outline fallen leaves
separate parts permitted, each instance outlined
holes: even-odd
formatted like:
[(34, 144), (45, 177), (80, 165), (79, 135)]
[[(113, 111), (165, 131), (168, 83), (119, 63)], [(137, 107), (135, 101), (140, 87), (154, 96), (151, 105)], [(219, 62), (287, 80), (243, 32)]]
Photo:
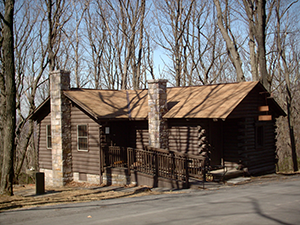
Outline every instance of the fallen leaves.
[[(16, 188), (15, 194), (17, 195), (8, 197), (0, 196), (0, 211), (23, 208), (34, 207), (45, 205), (51, 205), (67, 203), (84, 202), (101, 200), (125, 197), (131, 197), (141, 195), (143, 191), (145, 196), (152, 193), (146, 188), (142, 187), (135, 189), (126, 188), (125, 187), (126, 191), (117, 191), (111, 190), (103, 191), (100, 187), (88, 188), (76, 187), (72, 188), (68, 187), (55, 189), (51, 190), (47, 190), (45, 195), (35, 195), (34, 187), (22, 187)], [(21, 195), (27, 193), (26, 197)], [(18, 196), (18, 192), (23, 194), (19, 195)], [(116, 189), (119, 187), (115, 187)]]

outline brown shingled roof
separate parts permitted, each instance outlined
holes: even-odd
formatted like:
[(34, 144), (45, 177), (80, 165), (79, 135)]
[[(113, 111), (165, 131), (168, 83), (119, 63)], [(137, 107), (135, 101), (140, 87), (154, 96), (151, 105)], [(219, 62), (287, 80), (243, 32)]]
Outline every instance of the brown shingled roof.
[(69, 99), (89, 113), (91, 115), (97, 119), (107, 119), (111, 118), (120, 119), (126, 119), (130, 118), (135, 119), (147, 119), (148, 109), (147, 110), (148, 103), (147, 90), (123, 90), (119, 91), (111, 90), (100, 90), (78, 89), (68, 91), (64, 91), (64, 93)]
[[(168, 92), (168, 102), (174, 102), (175, 105), (168, 112), (165, 116), (165, 118), (216, 118), (225, 119), (258, 83), (259, 82), (243, 82), (239, 83), (222, 84), (212, 85), (185, 87), (171, 88)], [(177, 105), (175, 103), (178, 101)]]
[[(163, 117), (168, 118), (218, 118), (225, 119), (258, 83), (259, 82), (242, 82), (240, 83), (236, 83), (198, 86), (184, 87), (168, 88), (167, 92), (168, 96), (168, 102), (169, 112)], [(108, 118), (115, 119), (147, 119), (148, 113), (148, 101), (147, 90), (124, 90), (120, 91), (106, 90), (98, 90), (76, 89), (74, 90), (64, 91), (64, 94), (72, 101), (78, 105), (94, 117), (98, 119), (104, 119)]]

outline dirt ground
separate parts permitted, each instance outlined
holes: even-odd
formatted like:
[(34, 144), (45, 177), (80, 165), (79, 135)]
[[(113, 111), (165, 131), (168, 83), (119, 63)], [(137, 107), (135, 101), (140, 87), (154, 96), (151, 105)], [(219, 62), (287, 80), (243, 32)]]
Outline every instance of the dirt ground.
[(159, 194), (157, 193), (153, 193), (149, 187), (128, 187), (110, 186), (106, 187), (86, 184), (87, 183), (77, 183), (73, 182), (64, 187), (60, 188), (46, 187), (45, 190), (45, 194), (40, 195), (36, 195), (36, 190), (35, 184), (25, 185), (15, 185), (13, 191), (14, 189), (14, 196), (0, 196), (0, 211), (24, 208), (28, 208), (46, 205), (51, 205), (68, 203), (83, 202), (116, 198), (138, 196), (152, 194)]
[[(107, 186), (107, 187), (92, 185), (85, 183), (80, 183), (72, 182), (65, 187), (61, 188), (45, 187), (45, 194), (40, 195), (36, 195), (35, 190), (35, 184), (27, 185), (18, 185), (14, 186), (14, 196), (0, 196), (0, 211), (28, 208), (46, 205), (63, 204), (68, 203), (83, 202), (110, 199), (116, 198), (133, 197), (145, 195), (155, 195), (165, 193), (181, 193), (181, 191), (174, 191), (170, 190), (160, 191), (144, 186), (133, 187), (131, 186), (122, 187), (118, 186)], [(293, 179), (300, 179), (300, 173), (293, 173), (289, 174), (274, 174), (256, 177), (251, 177), (251, 181), (244, 182), (240, 185), (257, 184), (265, 182), (282, 181), (282, 182)], [(223, 186), (229, 186), (225, 184), (213, 184), (211, 189), (221, 188)], [(200, 190), (202, 186), (201, 185), (193, 187)]]

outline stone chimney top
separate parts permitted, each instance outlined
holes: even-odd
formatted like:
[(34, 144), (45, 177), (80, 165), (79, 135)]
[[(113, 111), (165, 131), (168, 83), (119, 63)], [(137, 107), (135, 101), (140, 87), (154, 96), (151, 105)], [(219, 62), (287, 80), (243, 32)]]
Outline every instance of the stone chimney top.
[(154, 79), (146, 81), (148, 82), (148, 84), (156, 83), (160, 83), (165, 84), (169, 81), (166, 79)]
[[(49, 78), (50, 80), (50, 93), (51, 91), (52, 90), (59, 89), (63, 91), (63, 90), (67, 90), (70, 89), (70, 71), (58, 70), (50, 72)], [(54, 87), (54, 85), (56, 86), (57, 84), (57, 87)]]

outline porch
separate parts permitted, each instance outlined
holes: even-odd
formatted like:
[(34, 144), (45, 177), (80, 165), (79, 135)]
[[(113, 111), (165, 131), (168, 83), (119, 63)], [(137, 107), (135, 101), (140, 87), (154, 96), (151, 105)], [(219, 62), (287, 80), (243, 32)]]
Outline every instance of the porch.
[(124, 185), (128, 185), (132, 184), (137, 185), (145, 185), (153, 187), (161, 187), (181, 189), (184, 188), (189, 188), (191, 184), (200, 183), (204, 186), (204, 183), (208, 180), (213, 181), (214, 177), (220, 179), (217, 181), (223, 181), (220, 177), (224, 178), (228, 170), (223, 169), (218, 173), (211, 173), (212, 168), (209, 164), (209, 160), (203, 156), (199, 156), (190, 154), (185, 154), (162, 149), (159, 149), (147, 147), (143, 149), (128, 148), (116, 146), (109, 146), (101, 150), (101, 165), (102, 183), (109, 185), (115, 184)]

